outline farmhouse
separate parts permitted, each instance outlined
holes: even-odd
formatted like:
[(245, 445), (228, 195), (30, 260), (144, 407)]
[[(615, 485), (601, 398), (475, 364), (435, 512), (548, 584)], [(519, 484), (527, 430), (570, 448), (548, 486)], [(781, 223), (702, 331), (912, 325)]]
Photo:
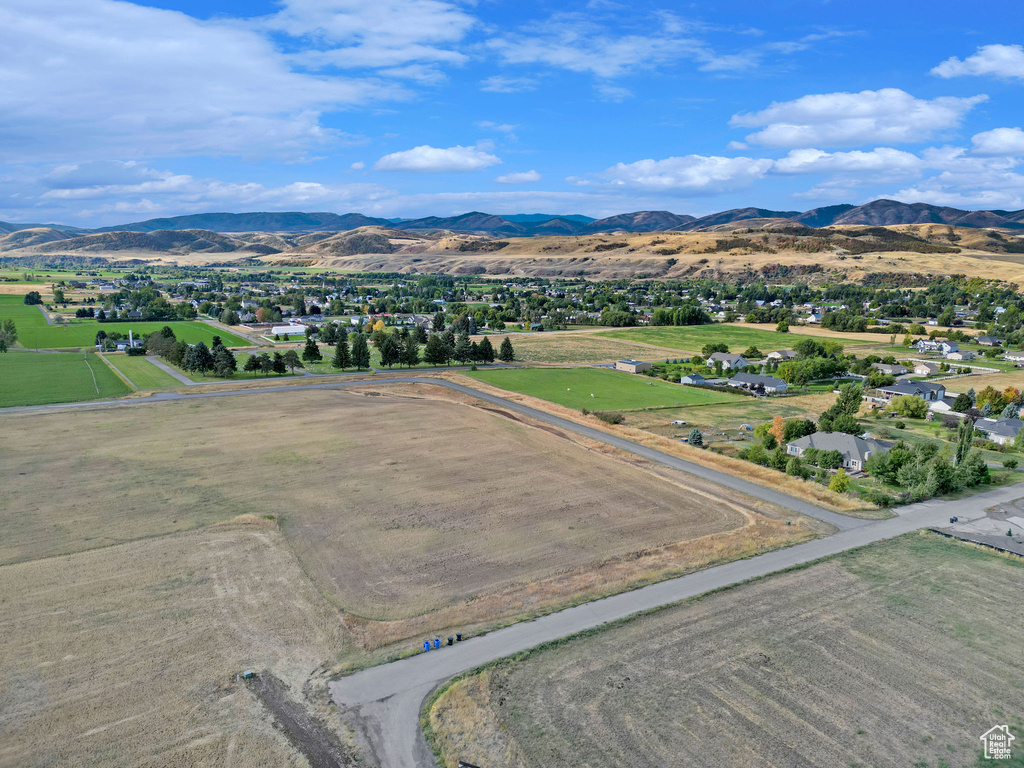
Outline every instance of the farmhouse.
[(620, 360), (615, 363), (615, 370), (624, 371), (633, 374), (638, 374), (652, 369), (652, 364), (648, 362), (639, 361), (628, 359)]
[(740, 372), (725, 382), (730, 386), (759, 391), (763, 389), (764, 392), (769, 394), (786, 391), (788, 387), (787, 383), (781, 379), (770, 376), (758, 374), (750, 374)]
[(822, 451), (838, 451), (842, 457), (842, 467), (857, 472), (863, 471), (863, 466), (872, 455), (888, 451), (892, 444), (839, 432), (819, 432), (796, 439), (786, 445), (787, 454), (799, 457), (812, 448)]
[(937, 383), (913, 381), (902, 381), (892, 385), (880, 387), (875, 390), (877, 399), (888, 402), (897, 396), (907, 395), (920, 397), (928, 402), (940, 400), (945, 396), (945, 386)]
[(748, 361), (740, 354), (720, 353), (714, 353), (707, 358), (707, 363), (708, 367), (714, 367), (715, 362), (720, 362), (723, 369), (730, 370), (739, 370), (748, 366)]
[(975, 429), (985, 432), (989, 440), (1000, 445), (1006, 445), (1014, 442), (1024, 424), (1019, 418), (999, 419), (984, 418), (978, 420), (975, 424)]
[(870, 366), (874, 369), (886, 374), (894, 376), (901, 376), (906, 375), (910, 370), (905, 366), (897, 364), (874, 363)]
[(976, 337), (975, 341), (980, 345), (993, 347), (1002, 346), (1004, 340), (996, 337), (985, 335)]

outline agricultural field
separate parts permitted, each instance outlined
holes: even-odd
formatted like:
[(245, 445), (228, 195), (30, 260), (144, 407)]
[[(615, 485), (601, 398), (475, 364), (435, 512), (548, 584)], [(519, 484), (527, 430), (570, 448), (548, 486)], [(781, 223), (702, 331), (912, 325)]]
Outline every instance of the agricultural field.
[(733, 394), (681, 386), (658, 379), (600, 368), (569, 368), (565, 369), (493, 369), (466, 373), (470, 377), (497, 387), (546, 400), (574, 409), (611, 410), (727, 403), (751, 399)]
[[(663, 357), (665, 353), (661, 350), (600, 337), (591, 333), (535, 333), (531, 334), (516, 334), (509, 336), (514, 348), (517, 363), (558, 365), (606, 363), (625, 358), (652, 359)], [(505, 334), (489, 334), (496, 350)]]
[(167, 321), (100, 323), (94, 320), (74, 320), (61, 325), (49, 325), (39, 306), (24, 305), (22, 296), (0, 295), (0, 319), (14, 318), (18, 331), (18, 344), (27, 349), (49, 349), (94, 348), (96, 334), (99, 330), (119, 332), (127, 336), (130, 329), (138, 337), (162, 329), (165, 325), (171, 327), (179, 340), (194, 343), (201, 341), (210, 346), (214, 335), (219, 335), (226, 346), (249, 346), (251, 342), (198, 321)]
[[(341, 646), (341, 625), (335, 610), (318, 594), (272, 522), (258, 518), (196, 531), (144, 539), (58, 557), (0, 566), (0, 636), (0, 679), (4, 679), (3, 737), (0, 741), (0, 765), (123, 766), (133, 765), (220, 766), (258, 765), (297, 766), (308, 764), (273, 722), (263, 704), (234, 676), (246, 669), (269, 670), (285, 684), (293, 700), (301, 701), (305, 682)], [(118, 503), (98, 498), (92, 514), (102, 516)], [(66, 501), (51, 494), (49, 508), (55, 511)]]
[(52, 404), (118, 397), (130, 393), (130, 388), (93, 353), (43, 353), (13, 351), (0, 355), (0, 407)]
[(172, 389), (182, 386), (180, 382), (152, 363), (149, 358), (141, 356), (128, 356), (123, 353), (104, 353), (103, 357), (140, 390), (161, 390)]
[(922, 531), (699, 598), (498, 663), (443, 692), (429, 718), (446, 766), (454, 766), (456, 757), (481, 765), (599, 768), (614, 765), (735, 765), (962, 766), (982, 765), (980, 735), (997, 723), (1007, 723), (1020, 740), (1024, 735), (1024, 661), (1007, 649), (1024, 647), (1024, 623), (1008, 620), (1017, 613), (1024, 559), (1004, 556)]
[(556, 430), (534, 428), (501, 411), (435, 399), (437, 388), (415, 385), (375, 389), (370, 381), (366, 393), (323, 391), (253, 394), (242, 397), (61, 413), (0, 415), (4, 504), (0, 510), (0, 563), (9, 564), (85, 551), (206, 526), (245, 514), (275, 515), (291, 548), (320, 593), (345, 613), (346, 645), (337, 652), (342, 664), (363, 663), (407, 648), (407, 638), (455, 627), (468, 631), (649, 580), (809, 538), (820, 529), (814, 522), (688, 476), (580, 447)]
[(788, 349), (801, 338), (798, 332), (782, 333), (737, 325), (714, 324), (698, 326), (655, 326), (604, 331), (596, 335), (628, 341), (644, 343), (697, 356), (705, 344), (724, 342), (732, 353), (740, 353), (752, 345), (757, 346), (764, 354), (777, 349)]

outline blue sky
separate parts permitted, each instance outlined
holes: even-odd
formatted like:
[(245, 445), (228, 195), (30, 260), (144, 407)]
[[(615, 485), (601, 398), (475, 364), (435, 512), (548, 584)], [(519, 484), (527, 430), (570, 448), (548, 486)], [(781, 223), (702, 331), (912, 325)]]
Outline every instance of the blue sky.
[(696, 214), (745, 205), (791, 210), (884, 197), (972, 208), (1024, 208), (1024, 18), (1018, 3), (780, 1), (695, 3), (408, 0), (311, 0), (130, 3), (107, 0), (5, 0), (0, 18), (0, 219), (98, 225), (203, 211), (291, 210), (356, 211), (379, 216), (448, 215), (467, 211), (608, 214), (649, 208)]

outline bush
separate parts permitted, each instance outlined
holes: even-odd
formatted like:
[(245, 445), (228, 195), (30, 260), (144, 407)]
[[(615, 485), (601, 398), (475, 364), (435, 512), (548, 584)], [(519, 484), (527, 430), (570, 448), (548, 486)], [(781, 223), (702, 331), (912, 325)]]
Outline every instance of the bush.
[(146, 349), (142, 347), (132, 347), (127, 349), (126, 350), (126, 356), (146, 356)]
[(593, 415), (600, 420), (608, 424), (616, 425), (624, 423), (625, 419), (622, 413), (605, 411), (594, 411)]
[(1018, 460), (1014, 458), (1009, 458), (1002, 461), (1002, 463), (1004, 468), (1009, 469), (1015, 469), (1018, 465)]
[(849, 478), (845, 471), (841, 467), (832, 478), (829, 484), (829, 489), (834, 492), (842, 494), (848, 492), (850, 484)]
[(690, 433), (688, 439), (689, 444), (699, 447), (702, 447), (704, 443), (702, 434), (697, 428), (693, 428)]

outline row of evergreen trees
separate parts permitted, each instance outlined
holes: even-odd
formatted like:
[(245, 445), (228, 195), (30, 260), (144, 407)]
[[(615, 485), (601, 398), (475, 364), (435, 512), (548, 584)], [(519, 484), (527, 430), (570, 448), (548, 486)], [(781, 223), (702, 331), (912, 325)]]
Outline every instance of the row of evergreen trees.
[[(420, 328), (411, 333), (375, 331), (370, 335), (370, 341), (380, 354), (381, 365), (390, 368), (396, 365), (414, 367), (423, 362), (436, 366), (452, 364), (493, 363), (496, 358), (509, 363), (515, 361), (515, 353), (509, 337), (505, 336), (497, 355), (489, 338), (485, 337), (478, 343), (470, 340), (468, 333), (462, 333), (457, 336), (449, 329), (442, 333), (430, 333), (421, 349), (421, 338), (427, 334)], [(370, 367), (370, 351), (367, 336), (359, 331), (351, 334), (341, 334), (337, 339), (331, 367), (342, 370), (352, 367), (361, 370)], [(315, 338), (311, 335), (306, 342), (301, 358), (307, 362), (317, 362), (323, 359)]]

